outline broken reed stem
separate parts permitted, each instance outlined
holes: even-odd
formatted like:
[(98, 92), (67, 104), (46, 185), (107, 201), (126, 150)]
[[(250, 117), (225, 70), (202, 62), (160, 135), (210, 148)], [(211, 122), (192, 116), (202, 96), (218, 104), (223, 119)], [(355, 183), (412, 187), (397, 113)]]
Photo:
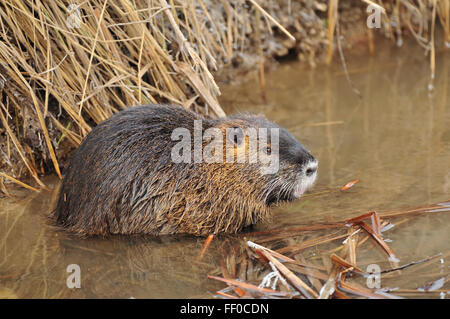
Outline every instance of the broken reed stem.
[(16, 179), (2, 172), (0, 172), (0, 176), (1, 176), (5, 178), (10, 180), (18, 185), (36, 192), (39, 192), (39, 190), (31, 186)]
[(261, 22), (260, 15), (260, 11), (256, 11), (256, 36), (258, 40), (258, 44), (259, 66), (259, 75), (260, 93), (263, 103), (266, 104), (267, 102), (265, 86), (265, 78), (264, 61), (262, 45), (261, 33), (260, 31), (261, 25), (260, 27)]
[(444, 46), (450, 49), (450, 0), (444, 0), (439, 2), (440, 7), (439, 5), (440, 12), (439, 16), (441, 20), (441, 24), (444, 26), (445, 38), (445, 42)]
[(431, 39), (430, 44), (431, 48), (430, 57), (430, 70), (431, 72), (430, 77), (429, 90), (432, 90), (434, 86), (435, 72), (435, 32), (436, 12), (437, 0), (433, 0), (432, 22), (431, 29)]

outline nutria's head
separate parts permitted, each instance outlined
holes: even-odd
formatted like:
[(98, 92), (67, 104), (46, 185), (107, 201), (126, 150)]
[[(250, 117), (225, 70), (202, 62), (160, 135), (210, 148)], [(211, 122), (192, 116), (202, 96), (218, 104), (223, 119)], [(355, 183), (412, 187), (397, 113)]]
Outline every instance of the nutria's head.
[[(256, 197), (268, 206), (284, 201), (290, 201), (298, 198), (314, 184), (317, 176), (318, 162), (302, 144), (290, 133), (285, 129), (271, 122), (264, 117), (247, 114), (239, 114), (223, 119), (219, 126), (230, 130), (224, 134), (236, 153), (246, 154), (246, 161), (241, 172), (243, 183), (253, 184), (261, 189)], [(252, 137), (256, 137), (257, 143), (252, 144)], [(259, 177), (252, 176), (256, 171)], [(234, 165), (243, 165), (235, 162)], [(254, 159), (251, 163), (252, 154)]]

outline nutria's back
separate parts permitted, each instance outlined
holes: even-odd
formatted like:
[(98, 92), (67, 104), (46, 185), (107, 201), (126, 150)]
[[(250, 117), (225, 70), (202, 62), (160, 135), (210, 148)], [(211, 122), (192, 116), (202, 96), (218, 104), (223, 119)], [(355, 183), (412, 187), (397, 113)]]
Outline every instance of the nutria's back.
[[(93, 129), (73, 155), (65, 172), (56, 208), (52, 215), (55, 223), (81, 235), (138, 234), (163, 234), (186, 233), (201, 235), (223, 232), (234, 233), (249, 225), (268, 219), (270, 204), (283, 200), (291, 200), (301, 195), (315, 180), (317, 163), (305, 148), (288, 132), (262, 117), (245, 114), (216, 120), (207, 118), (177, 106), (163, 105), (147, 105), (129, 108), (113, 116)], [(269, 142), (263, 144), (258, 134), (259, 144), (264, 146), (265, 161), (247, 162), (228, 161), (226, 154), (245, 154), (249, 157), (256, 150), (249, 146), (250, 137), (242, 133), (246, 128), (261, 132), (265, 129), (279, 132), (278, 142), (269, 133)], [(263, 170), (272, 164), (269, 160), (275, 153), (278, 158), (278, 170), (269, 173)], [(221, 134), (211, 137), (211, 132)]]

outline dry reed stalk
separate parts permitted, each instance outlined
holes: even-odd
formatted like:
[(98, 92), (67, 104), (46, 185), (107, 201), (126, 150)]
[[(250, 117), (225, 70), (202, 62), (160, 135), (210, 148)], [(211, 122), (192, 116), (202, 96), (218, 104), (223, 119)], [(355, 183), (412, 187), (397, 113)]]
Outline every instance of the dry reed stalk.
[(430, 51), (430, 75), (429, 90), (431, 90), (434, 88), (435, 70), (435, 53), (436, 55), (435, 46), (435, 30), (436, 14), (437, 0), (433, 0), (432, 22), (431, 26), (431, 30)]
[(39, 190), (31, 186), (16, 179), (2, 172), (0, 172), (0, 176), (1, 176), (12, 181), (13, 182), (23, 187), (31, 190), (37, 192), (39, 192)]
[(348, 259), (350, 264), (355, 266), (356, 268), (357, 262), (356, 254), (358, 242), (358, 235), (357, 233), (360, 228), (353, 227), (349, 230), (350, 234), (349, 236), (346, 240), (348, 243)]
[(294, 36), (288, 31), (279, 23), (269, 14), (254, 0), (249, 0), (258, 10), (259, 11), (264, 14), (264, 16), (277, 26), (279, 29), (293, 41), (295, 41), (296, 40)]
[[(371, 236), (372, 235), (368, 234), (366, 236), (357, 243), (356, 248), (360, 248), (365, 242), (371, 238)], [(381, 227), (384, 227), (388, 225), (389, 223), (387, 222), (385, 222), (381, 224)]]
[(385, 251), (388, 256), (390, 261), (395, 262), (393, 263), (398, 262), (398, 260), (393, 251), (386, 243), (382, 238), (382, 237), (375, 232), (371, 226), (362, 221), (357, 223), (360, 226), (369, 233), (378, 245)]
[(442, 25), (444, 29), (445, 35), (445, 47), (450, 48), (450, 0), (442, 0), (437, 3), (437, 11)]
[(264, 63), (263, 51), (262, 46), (260, 19), (260, 11), (255, 12), (257, 16), (256, 23), (256, 36), (258, 40), (258, 44), (259, 66), (259, 77), (260, 95), (263, 102), (265, 104), (267, 103), (266, 92), (265, 76)]
[(338, 1), (340, 0), (329, 0), (328, 5), (328, 48), (326, 62), (327, 65), (330, 65), (333, 55), (333, 45), (335, 29), (336, 25), (336, 21), (338, 18)]

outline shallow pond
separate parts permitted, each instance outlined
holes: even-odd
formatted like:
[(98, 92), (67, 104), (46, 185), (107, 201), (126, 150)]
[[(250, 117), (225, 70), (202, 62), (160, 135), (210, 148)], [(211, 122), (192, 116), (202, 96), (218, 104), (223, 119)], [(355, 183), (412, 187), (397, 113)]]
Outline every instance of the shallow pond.
[[(274, 208), (274, 221), (269, 225), (257, 225), (257, 231), (340, 220), (373, 210), (384, 211), (406, 206), (430, 204), (450, 199), (450, 55), (442, 51), (438, 53), (434, 91), (428, 92), (429, 64), (421, 49), (415, 44), (399, 49), (384, 41), (377, 44), (377, 55), (372, 58), (364, 55), (346, 56), (351, 80), (361, 94), (361, 99), (353, 92), (338, 60), (331, 68), (321, 67), (311, 70), (298, 63), (286, 62), (266, 74), (266, 103), (262, 103), (257, 76), (233, 85), (223, 85), (221, 102), (228, 113), (243, 111), (262, 112), (270, 119), (289, 129), (319, 159), (319, 177), (314, 189), (301, 200)], [(32, 194), (19, 190), (15, 193), (19, 200), (0, 199), (0, 297), (41, 298), (157, 298), (212, 297), (223, 284), (207, 279), (208, 274), (221, 274), (220, 269), (227, 266), (224, 257), (238, 245), (240, 240), (226, 237), (214, 239), (211, 246), (201, 260), (197, 258), (204, 242), (204, 238), (180, 237), (149, 238), (75, 239), (46, 225), (46, 217), (52, 197), (51, 193)], [(425, 283), (449, 275), (450, 214), (442, 211), (394, 220), (399, 224), (384, 235), (391, 240), (390, 245), (403, 264), (440, 253), (444, 255), (441, 261), (429, 267), (405, 270), (402, 276), (392, 276), (386, 285), (415, 290)], [(358, 254), (358, 265), (364, 266), (373, 262), (386, 263), (386, 259), (375, 246)], [(79, 264), (81, 271), (81, 289), (69, 289), (66, 284), (70, 264)], [(312, 247), (304, 251), (303, 259), (312, 262), (326, 247)], [(360, 179), (359, 183), (345, 192), (338, 191), (341, 186), (354, 179)], [(47, 182), (54, 187), (58, 181), (50, 177)], [(431, 298), (440, 294), (429, 294)]]

